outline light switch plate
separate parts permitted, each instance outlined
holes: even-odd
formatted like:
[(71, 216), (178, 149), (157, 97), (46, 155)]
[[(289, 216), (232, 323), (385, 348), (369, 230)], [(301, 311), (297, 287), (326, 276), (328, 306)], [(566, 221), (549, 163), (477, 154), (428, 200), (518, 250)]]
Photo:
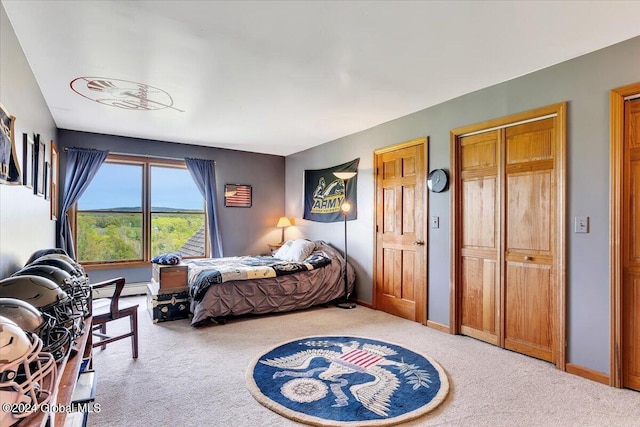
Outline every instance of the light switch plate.
[(436, 229), (440, 228), (439, 227), (439, 217), (437, 216), (432, 216), (431, 219), (431, 228)]
[(575, 219), (575, 233), (588, 233), (589, 231), (589, 217), (587, 216), (576, 216)]

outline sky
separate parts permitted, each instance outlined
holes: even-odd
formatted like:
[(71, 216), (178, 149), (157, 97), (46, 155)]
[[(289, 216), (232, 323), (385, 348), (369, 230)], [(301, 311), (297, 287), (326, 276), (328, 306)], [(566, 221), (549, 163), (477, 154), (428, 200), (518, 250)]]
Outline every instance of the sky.
[[(79, 201), (78, 206), (79, 210), (86, 210), (141, 207), (142, 181), (142, 167), (135, 165), (124, 165), (108, 163), (104, 163)], [(194, 183), (188, 170), (153, 166), (151, 170), (151, 187), (152, 207), (167, 207), (185, 209), (203, 209), (203, 198)]]

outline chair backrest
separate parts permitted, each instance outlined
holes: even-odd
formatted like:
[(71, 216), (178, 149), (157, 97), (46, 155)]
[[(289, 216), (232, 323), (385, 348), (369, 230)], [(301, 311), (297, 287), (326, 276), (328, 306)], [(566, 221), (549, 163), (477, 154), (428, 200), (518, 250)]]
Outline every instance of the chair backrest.
[(123, 290), (125, 284), (125, 280), (122, 276), (112, 279), (90, 285), (92, 289), (98, 289), (113, 285), (115, 285), (114, 294), (109, 298), (111, 299), (110, 306), (110, 313), (112, 317), (118, 312), (119, 303), (119, 299)]

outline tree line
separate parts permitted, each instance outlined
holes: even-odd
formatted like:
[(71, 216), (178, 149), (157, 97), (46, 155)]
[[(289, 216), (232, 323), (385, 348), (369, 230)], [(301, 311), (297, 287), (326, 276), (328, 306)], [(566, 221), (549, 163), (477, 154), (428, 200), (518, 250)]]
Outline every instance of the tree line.
[[(142, 258), (143, 236), (143, 218), (142, 213), (86, 212), (78, 212), (77, 217), (77, 255), (80, 262), (95, 261), (115, 261)], [(152, 214), (151, 225), (151, 257), (162, 253), (178, 251), (198, 230), (204, 226), (204, 216), (200, 214), (164, 213), (160, 214)]]

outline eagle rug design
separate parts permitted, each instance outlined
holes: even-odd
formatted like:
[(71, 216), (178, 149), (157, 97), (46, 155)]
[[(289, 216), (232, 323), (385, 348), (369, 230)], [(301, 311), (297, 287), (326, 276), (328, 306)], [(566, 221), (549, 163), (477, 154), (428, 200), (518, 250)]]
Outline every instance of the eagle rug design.
[(437, 363), (426, 356), (416, 353), (398, 345), (362, 337), (324, 336), (303, 338), (275, 347), (254, 360), (247, 373), (247, 383), (252, 394), (260, 403), (286, 417), (314, 425), (392, 425), (418, 417), (431, 410), (443, 401), (448, 391), (448, 381), (443, 369)]

